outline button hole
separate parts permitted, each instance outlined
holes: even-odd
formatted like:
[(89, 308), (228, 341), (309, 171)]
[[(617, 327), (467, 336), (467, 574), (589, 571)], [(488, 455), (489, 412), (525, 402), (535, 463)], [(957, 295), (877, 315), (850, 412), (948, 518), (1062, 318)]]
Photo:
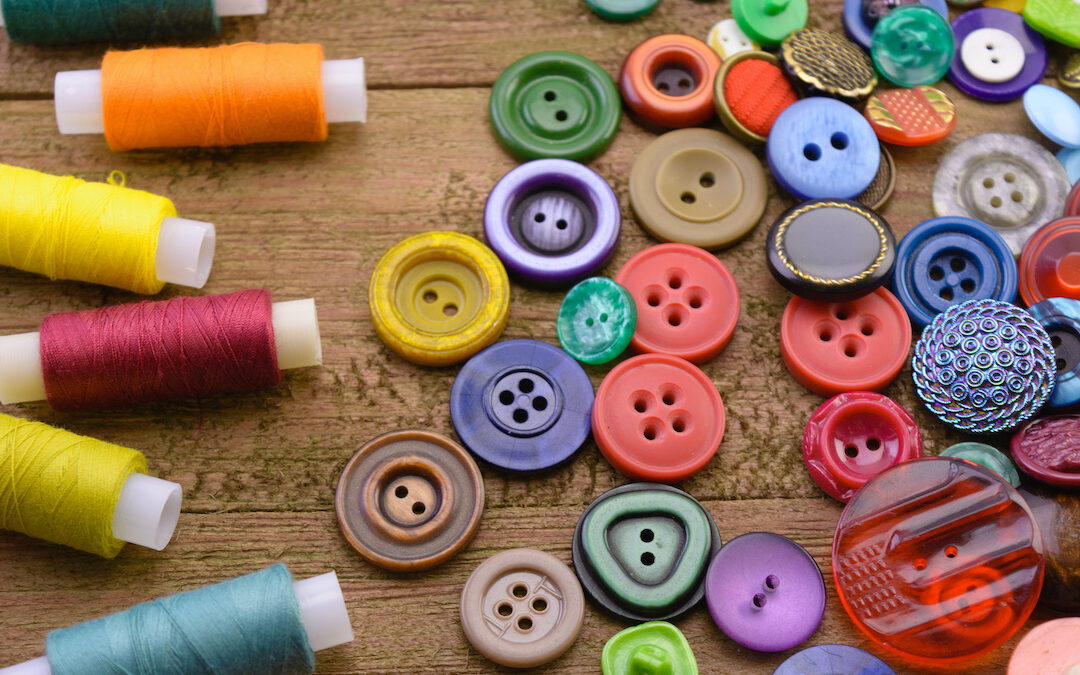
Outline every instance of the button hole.
[(1063, 358), (1056, 358), (1056, 368), (1058, 372), (1064, 372), (1067, 367), (1067, 361)]
[(765, 584), (767, 588), (775, 590), (779, 585), (779, 578), (775, 575), (771, 574), (766, 577)]
[(605, 322), (608, 320), (608, 316), (605, 312), (600, 315), (600, 320), (601, 322)]
[(537, 612), (543, 612), (547, 610), (548, 606), (547, 601), (543, 598), (538, 598), (533, 599), (532, 606), (533, 610)]
[(818, 145), (811, 143), (804, 146), (803, 153), (806, 158), (811, 161), (817, 161), (821, 156), (821, 150)]
[(556, 228), (560, 230), (565, 230), (568, 226), (568, 225), (567, 221), (563, 219), (559, 219), (556, 223)]
[(434, 303), (438, 299), (438, 295), (433, 291), (428, 291), (423, 294), (422, 298), (424, 302), (429, 303)]
[(849, 313), (847, 309), (842, 307), (840, 307), (835, 310), (835, 316), (838, 320), (843, 321), (848, 320)]
[(983, 186), (986, 188), (993, 188), (995, 184), (995, 182), (992, 178), (988, 177), (983, 180)]
[(1056, 348), (1060, 346), (1062, 343), (1061, 337), (1058, 335), (1052, 335), (1051, 340), (1052, 346)]
[(497, 611), (499, 615), (506, 617), (511, 615), (513, 611), (512, 606), (508, 603), (502, 603), (497, 607)]
[(875, 438), (871, 438), (867, 440), (866, 445), (867, 449), (871, 451), (876, 451), (880, 449), (881, 445), (879, 440)]
[(518, 387), (521, 392), (528, 394), (534, 390), (535, 384), (532, 379), (526, 377), (521, 379), (518, 384)]
[(677, 433), (683, 433), (685, 430), (685, 423), (682, 419), (676, 418), (672, 423), (672, 429)]
[(640, 560), (643, 565), (650, 566), (655, 563), (655, 557), (653, 553), (649, 552), (643, 552), (640, 557)]
[(643, 399), (637, 399), (634, 403), (634, 408), (637, 412), (642, 413), (646, 412), (647, 408), (647, 402)]
[(652, 427), (646, 427), (642, 435), (648, 440), (654, 440), (656, 436), (656, 430)]
[(544, 222), (547, 216), (543, 213), (536, 213), (534, 216), (534, 221), (538, 223)]
[(505, 390), (499, 393), (499, 401), (504, 405), (509, 405), (513, 403), (515, 399), (514, 394), (508, 390)]
[(409, 492), (407, 487), (403, 485), (399, 485), (395, 490), (395, 496), (399, 498), (403, 498), (407, 497)]
[(650, 529), (646, 528), (640, 532), (640, 539), (644, 542), (648, 543), (654, 540), (655, 536), (654, 532)]
[(831, 332), (827, 330), (823, 330), (820, 334), (820, 338), (823, 342), (827, 342), (831, 340), (832, 336)]
[(993, 196), (990, 200), (990, 205), (995, 208), (999, 207), (1003, 204), (1003, 200), (997, 196)]
[(847, 135), (842, 132), (836, 132), (831, 136), (830, 141), (831, 146), (838, 150), (845, 150), (849, 143), (849, 139)]
[(950, 268), (955, 272), (959, 272), (963, 270), (966, 266), (964, 260), (960, 258), (952, 258), (950, 261)]
[(556, 120), (562, 122), (568, 120), (568, 113), (564, 110), (556, 111), (555, 116)]
[(547, 91), (544, 95), (545, 100), (549, 101), (554, 101), (556, 98), (556, 93), (553, 91)]
[(513, 419), (516, 423), (521, 424), (525, 423), (528, 419), (528, 412), (522, 408), (518, 408), (513, 411), (512, 416)]
[(958, 554), (958, 550), (956, 546), (950, 545), (945, 548), (945, 553), (946, 557), (950, 558), (955, 558)]
[(939, 297), (946, 301), (952, 301), (954, 298), (954, 294), (951, 288), (942, 288), (939, 292)]
[(858, 453), (858, 448), (853, 445), (849, 445), (845, 447), (845, 455), (849, 457), (849, 458), (853, 458), (857, 457)]
[(533, 623), (532, 619), (526, 616), (518, 618), (517, 624), (518, 628), (523, 631), (530, 631), (533, 627)]
[(660, 300), (657, 295), (650, 295), (647, 299), (647, 305), (654, 307), (659, 306)]
[(874, 328), (872, 324), (865, 324), (861, 327), (860, 332), (865, 336), (872, 336), (874, 332)]
[(1009, 173), (1004, 174), (1003, 179), (1008, 183), (1012, 183), (1014, 182), (1016, 177), (1015, 176), (1012, 172), (1007, 172)]
[(763, 608), (766, 604), (767, 600), (766, 596), (762, 593), (758, 593), (753, 596), (752, 602), (753, 606), (757, 609)]
[(975, 282), (970, 279), (963, 279), (960, 285), (962, 290), (967, 293), (971, 293), (975, 290), (976, 286)]
[(938, 281), (944, 278), (944, 272), (942, 268), (938, 266), (934, 266), (930, 268), (929, 274), (930, 278), (935, 281)]
[(702, 301), (700, 297), (696, 296), (691, 296), (688, 300), (688, 305), (693, 309), (699, 309), (702, 305)]
[(712, 187), (715, 183), (715, 179), (713, 173), (703, 173), (699, 180), (699, 184), (704, 188), (708, 188)]
[(1011, 194), (1011, 198), (1013, 202), (1020, 203), (1023, 199), (1023, 194), (1018, 191), (1013, 191)]
[(415, 502), (412, 507), (412, 512), (417, 515), (422, 515), (426, 511), (426, 507), (423, 503), (419, 502)]
[(542, 411), (547, 408), (548, 404), (546, 397), (542, 396), (536, 396), (532, 401), (532, 406), (534, 410), (538, 411)]
[(695, 194), (688, 192), (683, 192), (680, 198), (683, 202), (687, 204), (691, 204), (695, 203), (696, 199)]
[(682, 283), (681, 277), (676, 275), (672, 275), (669, 279), (669, 286), (674, 289), (677, 289), (681, 287)]
[(458, 310), (457, 306), (453, 304), (448, 304), (443, 307), (443, 314), (449, 317), (453, 316), (457, 314)]
[(668, 391), (663, 394), (662, 398), (663, 404), (670, 406), (674, 404), (676, 399), (674, 392)]
[(527, 587), (521, 584), (519, 584), (513, 587), (512, 592), (513, 596), (517, 598), (523, 598), (527, 595), (528, 591)]
[(927, 564), (926, 560), (922, 558), (918, 558), (913, 560), (912, 564), (914, 568), (918, 571), (922, 571), (926, 568)]

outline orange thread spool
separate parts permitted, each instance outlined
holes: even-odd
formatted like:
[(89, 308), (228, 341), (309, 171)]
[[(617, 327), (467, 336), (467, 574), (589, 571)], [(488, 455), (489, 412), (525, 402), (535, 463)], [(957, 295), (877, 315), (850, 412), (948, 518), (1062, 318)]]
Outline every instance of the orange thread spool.
[(320, 44), (269, 44), (243, 43), (235, 45), (207, 48), (165, 48), (106, 53), (102, 68), (102, 102), (107, 142), (113, 150), (162, 147), (234, 145), (269, 142), (322, 141), (327, 137), (321, 69), (324, 53)]

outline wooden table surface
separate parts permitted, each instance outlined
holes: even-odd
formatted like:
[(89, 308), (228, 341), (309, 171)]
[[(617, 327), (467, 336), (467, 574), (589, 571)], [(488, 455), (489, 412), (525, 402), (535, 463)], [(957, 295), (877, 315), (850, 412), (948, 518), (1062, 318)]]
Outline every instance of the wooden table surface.
[[(597, 495), (628, 480), (612, 471), (590, 440), (569, 465), (528, 481), (484, 466), (487, 505), (478, 534), (465, 552), (430, 573), (389, 574), (361, 560), (340, 535), (333, 511), (333, 488), (344, 463), (361, 443), (390, 429), (423, 427), (453, 436), (447, 400), (457, 368), (420, 368), (392, 354), (374, 334), (367, 305), (367, 283), (380, 254), (406, 235), (437, 228), (481, 236), (483, 202), (494, 183), (516, 164), (493, 139), (487, 115), (489, 87), (507, 64), (536, 50), (561, 49), (582, 53), (616, 76), (623, 57), (644, 38), (672, 31), (703, 37), (712, 23), (731, 14), (727, 3), (663, 0), (653, 15), (627, 25), (604, 23), (577, 0), (364, 0), (272, 0), (266, 17), (226, 19), (221, 37), (201, 43), (321, 41), (329, 58), (366, 57), (370, 87), (369, 123), (333, 125), (327, 143), (112, 153), (101, 136), (59, 136), (50, 94), (55, 71), (98, 67), (105, 45), (56, 48), (17, 47), (0, 38), (0, 162), (100, 181), (116, 168), (126, 172), (128, 185), (169, 196), (184, 216), (217, 224), (217, 256), (205, 294), (266, 286), (277, 300), (315, 297), (320, 317), (324, 365), (287, 373), (280, 387), (267, 391), (90, 414), (55, 414), (43, 402), (0, 409), (144, 451), (153, 474), (183, 484), (185, 502), (174, 541), (162, 553), (129, 545), (115, 560), (108, 560), (0, 531), (0, 666), (41, 655), (47, 631), (118, 611), (135, 603), (244, 574), (282, 561), (300, 578), (336, 569), (345, 594), (357, 640), (317, 655), (318, 673), (494, 672), (500, 670), (469, 646), (458, 623), (458, 599), (464, 581), (477, 564), (498, 551), (516, 547), (542, 548), (569, 563), (572, 530), (580, 513)], [(718, 254), (738, 280), (743, 304), (738, 329), (725, 352), (702, 366), (724, 397), (729, 425), (720, 451), (704, 470), (681, 486), (707, 505), (725, 541), (746, 531), (769, 530), (791, 537), (809, 550), (822, 569), (830, 593), (823, 623), (806, 645), (839, 642), (871, 650), (901, 672), (917, 672), (863, 638), (836, 600), (830, 561), (832, 534), (842, 506), (815, 487), (801, 460), (801, 437), (807, 418), (823, 399), (795, 384), (778, 355), (778, 325), (789, 295), (770, 278), (762, 251), (768, 223), (793, 202), (773, 185), (764, 221), (746, 240)], [(951, 137), (928, 148), (890, 148), (899, 171), (896, 192), (882, 213), (900, 236), (932, 214), (930, 184), (939, 158), (958, 142), (983, 131), (1013, 131), (1041, 140), (1018, 102), (993, 105), (970, 99), (945, 82), (942, 86), (958, 105), (960, 121)], [(36, 330), (44, 314), (139, 300), (125, 292), (0, 269), (0, 333)], [(653, 136), (625, 116), (613, 146), (590, 165), (612, 183), (623, 205), (623, 237), (604, 273), (612, 275), (630, 255), (652, 244), (629, 210), (627, 184), (632, 161)], [(692, 645), (702, 673), (769, 673), (792, 652), (759, 655), (742, 648), (716, 629), (703, 606), (676, 621)], [(506, 338), (533, 338), (557, 344), (554, 318), (562, 295), (514, 285)], [(552, 672), (598, 672), (602, 645), (624, 625), (589, 606), (580, 638), (566, 654), (546, 668)], [(907, 368), (886, 392), (917, 417), (929, 455), (961, 439), (938, 423), (918, 404)], [(983, 658), (948, 672), (1003, 672), (1017, 636)], [(840, 30), (841, 0), (812, 3), (810, 26)], [(1040, 609), (1026, 628), (1052, 616)], [(608, 369), (590, 368), (594, 386)], [(188, 292), (169, 286), (160, 298)]]

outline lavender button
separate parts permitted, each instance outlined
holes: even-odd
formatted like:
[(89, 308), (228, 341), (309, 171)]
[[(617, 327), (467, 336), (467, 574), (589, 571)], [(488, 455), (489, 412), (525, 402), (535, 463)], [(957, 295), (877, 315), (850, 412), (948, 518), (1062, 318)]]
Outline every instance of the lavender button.
[[(1027, 25), (1020, 14), (1003, 9), (983, 7), (967, 11), (959, 15), (951, 24), (957, 47), (948, 75), (956, 86), (969, 95), (984, 100), (998, 102), (1016, 99), (1044, 76), (1048, 61), (1046, 46), (1041, 35)], [(1000, 72), (1008, 72), (1017, 67), (1016, 60), (1023, 60), (1016, 75), (1002, 81), (994, 74)], [(969, 63), (975, 71), (965, 65), (965, 51)], [(1017, 43), (1022, 51), (1022, 57), (1017, 52)]]

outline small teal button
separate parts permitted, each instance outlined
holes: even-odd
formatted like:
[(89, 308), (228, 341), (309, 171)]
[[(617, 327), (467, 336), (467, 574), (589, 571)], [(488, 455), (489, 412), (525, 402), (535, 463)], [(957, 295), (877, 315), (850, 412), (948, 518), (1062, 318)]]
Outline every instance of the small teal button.
[(1000, 476), (1014, 487), (1020, 487), (1020, 476), (1012, 461), (1004, 454), (992, 446), (977, 442), (962, 442), (953, 445), (940, 453), (941, 457), (953, 457), (966, 460), (987, 468)]
[[(1041, 133), (1056, 144), (1069, 148), (1080, 148), (1080, 104), (1067, 94), (1053, 87), (1041, 84), (1036, 84), (1027, 89), (1023, 96), (1023, 104), (1028, 118)], [(1071, 174), (1070, 179), (1075, 181)]]

